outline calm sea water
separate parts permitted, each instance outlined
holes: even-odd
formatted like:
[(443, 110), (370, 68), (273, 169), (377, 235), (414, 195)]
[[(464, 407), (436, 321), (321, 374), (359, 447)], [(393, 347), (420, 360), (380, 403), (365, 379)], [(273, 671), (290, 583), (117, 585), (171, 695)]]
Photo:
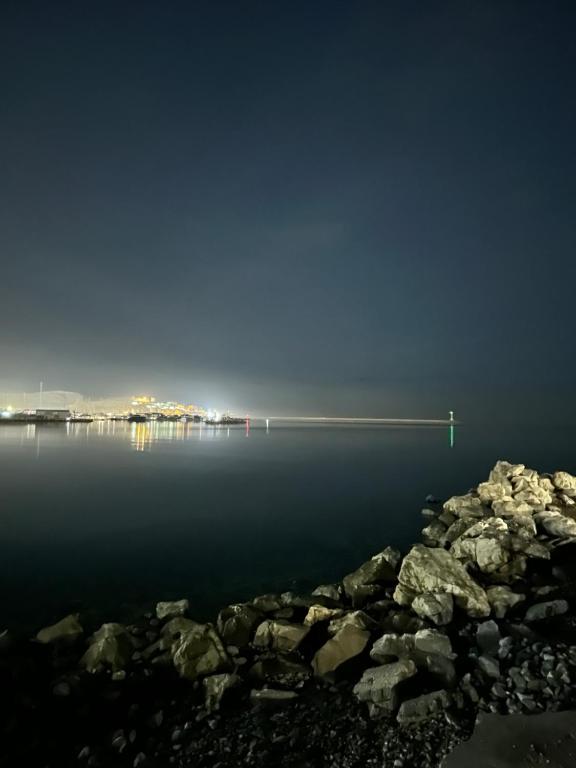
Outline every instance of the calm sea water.
[(456, 427), (453, 442), (446, 427), (272, 427), (268, 433), (262, 428), (202, 428), (198, 425), (97, 423), (85, 426), (0, 426), (0, 575), (2, 624), (35, 627), (75, 609), (94, 619), (122, 620), (161, 599), (189, 598), (196, 618), (208, 618), (223, 604), (267, 591), (307, 588), (339, 578), (388, 543), (404, 548), (416, 539), (423, 524), (420, 511), (429, 492), (441, 498), (463, 492), (485, 478), (498, 457), (523, 462), (542, 471), (558, 469), (576, 470), (576, 455), (571, 429), (534, 427)]

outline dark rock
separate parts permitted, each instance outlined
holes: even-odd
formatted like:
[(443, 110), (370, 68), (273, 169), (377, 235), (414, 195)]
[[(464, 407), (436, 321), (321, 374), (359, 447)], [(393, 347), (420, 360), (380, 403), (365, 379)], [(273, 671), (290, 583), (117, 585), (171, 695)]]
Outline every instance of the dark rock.
[(501, 636), (498, 625), (492, 619), (481, 623), (478, 625), (476, 635), (476, 642), (482, 653), (492, 656), (496, 656), (498, 653)]
[(548, 618), (564, 614), (568, 612), (569, 608), (567, 601), (562, 599), (536, 604), (528, 609), (525, 616), (525, 621), (532, 622), (541, 621)]

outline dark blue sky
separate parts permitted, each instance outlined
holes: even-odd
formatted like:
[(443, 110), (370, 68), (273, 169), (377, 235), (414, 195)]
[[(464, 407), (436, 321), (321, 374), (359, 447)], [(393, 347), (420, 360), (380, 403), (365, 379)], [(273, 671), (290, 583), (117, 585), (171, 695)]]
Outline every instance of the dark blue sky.
[(379, 1), (203, 2), (34, 2), (3, 0), (0, 11), (0, 280), (0, 387), (68, 389), (101, 394), (141, 390), (243, 408), (384, 415), (434, 415), (452, 408), (469, 418), (502, 411), (520, 417), (553, 407), (576, 418), (572, 392), (575, 384), (576, 172), (575, 147), (576, 5), (548, 0)]

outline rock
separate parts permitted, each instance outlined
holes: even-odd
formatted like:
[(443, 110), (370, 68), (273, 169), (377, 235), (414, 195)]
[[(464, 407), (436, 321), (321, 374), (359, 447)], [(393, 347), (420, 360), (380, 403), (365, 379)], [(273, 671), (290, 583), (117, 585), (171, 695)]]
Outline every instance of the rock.
[(576, 477), (564, 471), (556, 471), (552, 477), (552, 482), (553, 486), (568, 496), (576, 496)]
[(205, 702), (206, 708), (209, 713), (219, 710), (221, 702), (226, 692), (231, 689), (240, 685), (241, 679), (237, 674), (222, 673), (203, 678), (203, 683), (205, 694)]
[(506, 497), (493, 502), (492, 507), (495, 515), (502, 518), (511, 517), (518, 515), (523, 516), (528, 516), (532, 515), (533, 510), (525, 501), (521, 501), (515, 498), (510, 497)]
[(444, 690), (439, 690), (402, 702), (397, 715), (397, 721), (403, 725), (419, 722), (428, 718), (444, 712), (450, 705), (452, 700), (450, 695)]
[(80, 660), (80, 664), (85, 667), (88, 672), (95, 673), (107, 669), (117, 672), (123, 669), (130, 661), (134, 648), (134, 642), (129, 632), (123, 625), (116, 623), (105, 623), (90, 638), (88, 649)]
[(476, 523), (476, 518), (460, 518), (455, 520), (455, 522), (450, 525), (443, 538), (443, 543), (452, 543), (458, 539), (470, 528)]
[(417, 651), (428, 654), (435, 654), (452, 660), (456, 655), (453, 653), (450, 639), (447, 635), (432, 629), (425, 629), (417, 632), (414, 636), (414, 646)]
[(438, 594), (428, 593), (416, 597), (413, 601), (411, 607), (418, 616), (428, 619), (440, 627), (450, 623), (453, 615), (453, 597), (449, 594)]
[(448, 529), (458, 519), (451, 513), (446, 511), (442, 511), (438, 516), (438, 520)]
[(319, 649), (312, 659), (312, 667), (316, 676), (321, 677), (336, 671), (342, 664), (362, 653), (366, 647), (370, 638), (370, 633), (348, 624), (339, 631)]
[(507, 481), (503, 481), (499, 482), (486, 482), (482, 483), (478, 486), (477, 491), (480, 500), (483, 505), (489, 505), (496, 501), (498, 501), (510, 496), (512, 492), (512, 484)]
[(576, 520), (566, 516), (556, 511), (546, 510), (536, 514), (534, 518), (539, 527), (543, 529), (547, 533), (552, 536), (556, 536), (564, 538), (576, 536)]
[(500, 666), (498, 660), (486, 655), (481, 655), (477, 661), (479, 669), (489, 678), (498, 679), (500, 678)]
[(506, 461), (499, 460), (490, 473), (489, 478), (489, 482), (498, 483), (504, 482), (520, 475), (525, 471), (525, 465), (521, 464), (512, 464)]
[(496, 656), (498, 652), (501, 638), (499, 627), (492, 619), (481, 623), (477, 626), (476, 635), (476, 642), (482, 653), (492, 656)]
[(298, 693), (291, 691), (278, 690), (269, 688), (258, 690), (253, 689), (250, 693), (250, 697), (251, 701), (256, 702), (284, 703), (295, 699), (298, 697)]
[(285, 620), (274, 620), (268, 619), (261, 623), (257, 628), (253, 643), (255, 647), (271, 647), (280, 652), (288, 653), (296, 650), (302, 641), (310, 631), (310, 627), (299, 624), (289, 622)]
[(303, 623), (307, 626), (311, 626), (319, 622), (326, 621), (340, 617), (344, 613), (343, 609), (328, 608), (320, 605), (314, 605), (309, 608)]
[(211, 624), (194, 624), (188, 628), (172, 644), (172, 656), (174, 665), (181, 676), (190, 680), (195, 680), (199, 677), (225, 671), (230, 668), (230, 660), (221, 641), (214, 628)]
[(425, 543), (432, 545), (438, 544), (444, 537), (446, 533), (446, 527), (440, 520), (436, 519), (422, 530), (422, 536)]
[(370, 655), (374, 660), (384, 663), (390, 662), (393, 657), (400, 659), (411, 659), (418, 668), (423, 668), (447, 685), (452, 687), (456, 680), (456, 673), (452, 660), (455, 656), (452, 651), (451, 644), (448, 637), (435, 630), (420, 630), (413, 635), (406, 634), (401, 636), (393, 634), (387, 634), (381, 637), (373, 646)]
[(528, 609), (525, 615), (525, 622), (531, 622), (540, 621), (544, 619), (564, 614), (568, 612), (569, 608), (567, 601), (562, 599), (561, 599), (535, 604)]
[(502, 618), (507, 615), (510, 610), (516, 605), (526, 599), (525, 595), (516, 593), (506, 586), (498, 586), (490, 586), (486, 591), (487, 597), (496, 618)]
[(368, 616), (365, 612), (359, 610), (346, 613), (344, 616), (331, 620), (328, 626), (328, 632), (330, 635), (334, 635), (346, 626), (353, 626), (362, 630), (371, 630), (377, 626), (375, 621)]
[(540, 511), (544, 510), (546, 506), (552, 502), (552, 494), (544, 488), (538, 485), (534, 485), (526, 488), (518, 492), (514, 492), (514, 498), (518, 501), (524, 501), (535, 511)]
[(386, 633), (374, 643), (369, 656), (374, 660), (381, 663), (389, 662), (391, 657), (401, 658), (405, 657), (410, 658), (413, 654), (415, 647), (415, 642), (414, 635), (410, 634), (399, 635), (392, 633)]
[(485, 592), (470, 576), (458, 560), (445, 550), (427, 548), (421, 545), (415, 545), (403, 560), (399, 575), (399, 583), (402, 588), (416, 594), (448, 594), (453, 596), (456, 603), (470, 616), (476, 618), (487, 616), (490, 612), (490, 606)]
[(462, 518), (484, 518), (488, 512), (478, 497), (471, 494), (467, 494), (462, 496), (454, 496), (444, 503), (443, 507), (444, 511), (450, 512), (457, 517)]
[(252, 606), (258, 611), (265, 613), (272, 613), (285, 607), (285, 605), (280, 596), (273, 594), (267, 594), (256, 597), (252, 602)]
[(340, 601), (341, 597), (341, 588), (339, 584), (330, 584), (326, 585), (319, 585), (316, 589), (312, 591), (311, 596), (321, 596), (326, 597), (336, 602)]
[(70, 614), (55, 624), (44, 628), (39, 631), (36, 636), (36, 640), (42, 644), (61, 643), (72, 643), (78, 639), (83, 633), (83, 629), (79, 621), (79, 614)]
[(240, 648), (247, 646), (251, 640), (255, 629), (262, 621), (262, 614), (249, 604), (235, 604), (227, 607), (220, 611), (217, 621), (217, 627), (220, 635), (226, 644), (236, 646)]
[(189, 602), (186, 598), (181, 600), (168, 602), (159, 602), (156, 606), (156, 615), (157, 619), (162, 620), (183, 615), (189, 610)]
[(358, 699), (375, 705), (379, 708), (388, 713), (394, 712), (398, 705), (398, 695), (397, 688), (399, 684), (415, 675), (417, 671), (416, 666), (412, 660), (402, 659), (398, 661), (365, 670), (360, 681), (355, 685), (353, 690)]
[(388, 547), (363, 564), (354, 572), (344, 577), (343, 582), (344, 590), (354, 606), (362, 605), (379, 592), (382, 584), (392, 584), (396, 582), (396, 570), (400, 557), (399, 553), (392, 548)]

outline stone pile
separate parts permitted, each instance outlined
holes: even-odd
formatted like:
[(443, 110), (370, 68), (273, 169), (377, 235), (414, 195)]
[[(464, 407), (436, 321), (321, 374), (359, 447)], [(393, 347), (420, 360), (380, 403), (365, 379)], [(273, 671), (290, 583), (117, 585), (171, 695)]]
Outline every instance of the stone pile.
[[(568, 473), (540, 474), (522, 465), (500, 461), (477, 488), (424, 511), (427, 522), (421, 539), (405, 556), (388, 546), (337, 584), (321, 585), (306, 597), (288, 593), (266, 595), (222, 609), (214, 624), (196, 622), (187, 617), (188, 602), (160, 603), (147, 629), (105, 623), (90, 639), (80, 662), (89, 673), (107, 672), (116, 679), (156, 669), (174, 670), (203, 694), (206, 717), (220, 709), (225, 698), (235, 697), (258, 706), (294, 700), (309, 686), (348, 685), (373, 718), (395, 718), (402, 727), (447, 714), (479, 709), (500, 713), (535, 713), (573, 706), (576, 677), (576, 636), (571, 617), (575, 585), (560, 556), (576, 544), (576, 478)], [(37, 634), (39, 643), (78, 642), (81, 627), (75, 615)]]

